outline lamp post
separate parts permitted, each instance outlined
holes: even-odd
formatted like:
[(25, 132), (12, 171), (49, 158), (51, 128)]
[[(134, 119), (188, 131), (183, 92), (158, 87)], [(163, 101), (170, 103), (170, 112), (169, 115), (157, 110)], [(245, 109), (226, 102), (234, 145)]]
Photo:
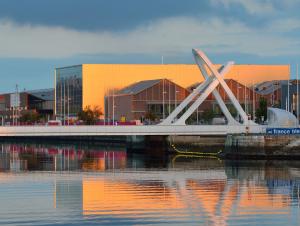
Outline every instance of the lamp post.
[(163, 100), (163, 119), (165, 119), (165, 92), (166, 94), (165, 90), (165, 86), (164, 88), (165, 83), (164, 80), (166, 79), (163, 79), (163, 98), (162, 96)]
[(71, 97), (70, 99), (68, 95), (67, 102), (68, 100), (67, 105), (67, 121), (68, 119), (67, 125), (71, 125), (69, 124), (70, 116), (70, 105)]
[(61, 122), (63, 118), (63, 95), (62, 97), (63, 93), (63, 87), (62, 83), (63, 81), (61, 77), (59, 84), (60, 85), (59, 89), (60, 87), (60, 118)]
[(112, 102), (113, 102), (112, 105), (112, 111), (113, 117), (112, 115), (113, 119), (112, 122), (113, 120), (113, 126), (115, 123), (114, 124), (115, 118), (115, 107), (114, 94), (114, 90), (113, 88), (113, 92), (112, 99), (113, 97)]
[(253, 103), (252, 107), (253, 109), (252, 110), (253, 118), (252, 118), (255, 122), (255, 101), (256, 97), (255, 88), (254, 82), (252, 80), (252, 105)]
[(107, 116), (106, 114), (107, 121), (107, 125), (110, 125), (110, 104), (109, 106), (110, 102), (110, 90), (107, 90)]
[[(240, 95), (239, 89), (243, 88), (237, 83), (237, 99), (240, 104), (240, 96), (239, 93)], [(238, 118), (240, 118), (239, 116)]]
[(296, 78), (297, 92), (297, 97), (296, 95), (297, 99), (296, 97), (297, 102), (296, 107), (297, 105), (297, 109), (296, 113), (297, 117), (297, 122), (299, 122), (299, 90), (298, 75), (298, 64), (296, 64)]
[(169, 87), (168, 96), (168, 105), (169, 103), (168, 108), (168, 116), (170, 113), (171, 109), (170, 105), (171, 107), (170, 93), (170, 89), (171, 85), (169, 80), (168, 83)]
[(177, 91), (175, 86), (175, 109), (177, 106), (177, 93), (179, 93), (178, 89)]
[(198, 117), (199, 112), (198, 108), (199, 108), (198, 106), (196, 111), (197, 115), (197, 125), (199, 125), (199, 115)]
[(16, 84), (15, 97), (15, 106), (14, 104), (15, 108), (15, 123), (17, 127), (18, 124), (19, 111), (20, 99), (19, 101), (20, 96), (19, 98), (18, 84)]
[(240, 96), (239, 93), (240, 95), (239, 89), (243, 88), (238, 84), (237, 85), (237, 97), (239, 104), (240, 102)]
[(14, 106), (12, 106), (12, 125), (14, 126), (15, 119), (15, 115), (14, 112), (15, 114), (14, 110)]
[(288, 85), (287, 89), (288, 87), (288, 91), (286, 92), (288, 92), (287, 97), (287, 111), (290, 112), (290, 77), (288, 80), (287, 87)]
[(70, 111), (70, 102), (69, 104), (70, 100), (70, 96), (69, 98), (70, 91), (69, 93), (69, 83), (67, 80), (67, 102), (68, 100), (67, 105), (67, 121), (68, 119), (67, 124), (69, 127), (69, 123)]
[(64, 87), (63, 91), (64, 89), (63, 93), (64, 91), (63, 104), (64, 104), (63, 107), (63, 125), (66, 125), (66, 121), (65, 123), (66, 119), (66, 79), (64, 79)]
[(246, 105), (247, 107), (246, 102), (247, 104), (246, 99), (247, 98), (246, 91), (246, 85), (244, 85), (244, 110), (247, 115), (247, 112)]

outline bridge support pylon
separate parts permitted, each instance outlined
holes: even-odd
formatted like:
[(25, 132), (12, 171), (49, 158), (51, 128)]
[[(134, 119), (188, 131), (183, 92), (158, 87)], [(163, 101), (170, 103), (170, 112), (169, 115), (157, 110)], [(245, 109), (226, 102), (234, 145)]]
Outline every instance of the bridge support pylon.
[[(247, 115), (234, 95), (224, 80), (224, 77), (228, 72), (232, 66), (233, 66), (234, 62), (229, 62), (218, 70), (216, 70), (214, 66), (206, 55), (200, 50), (194, 49), (192, 50), (195, 60), (195, 61), (198, 66), (201, 73), (205, 80), (193, 90), (193, 91), (186, 99), (181, 102), (169, 116), (160, 123), (160, 125), (186, 125), (186, 121), (205, 100), (210, 94), (213, 94), (220, 108), (227, 120), (229, 125), (257, 125), (251, 120), (249, 120)], [(218, 85), (221, 85), (237, 112), (240, 116), (242, 120), (242, 124), (234, 119), (220, 95), (217, 89)], [(190, 104), (191, 104), (187, 110), (178, 118), (179, 114)]]

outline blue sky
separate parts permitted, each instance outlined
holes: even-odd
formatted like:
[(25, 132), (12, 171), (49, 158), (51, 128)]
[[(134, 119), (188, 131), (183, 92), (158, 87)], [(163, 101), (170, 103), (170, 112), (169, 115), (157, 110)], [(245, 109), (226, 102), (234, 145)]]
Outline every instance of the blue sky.
[(160, 63), (162, 54), (166, 63), (193, 63), (191, 48), (202, 48), (215, 63), (222, 63), (231, 60), (241, 64), (291, 64), (293, 74), (295, 74), (295, 64), (300, 61), (300, 12), (300, 0), (167, 0), (43, 0), (0, 0), (0, 74), (1, 78), (0, 92), (8, 92), (13, 90), (17, 83), (21, 90), (26, 89), (45, 88), (53, 86), (54, 67), (85, 63)]

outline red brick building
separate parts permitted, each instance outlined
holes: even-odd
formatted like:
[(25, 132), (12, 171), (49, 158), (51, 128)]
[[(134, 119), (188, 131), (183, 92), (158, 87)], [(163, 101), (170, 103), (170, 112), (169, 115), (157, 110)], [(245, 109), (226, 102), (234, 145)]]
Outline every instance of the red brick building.
[[(155, 115), (157, 121), (166, 117), (173, 111), (175, 107), (185, 99), (199, 83), (191, 86), (186, 89), (166, 79), (159, 79), (157, 80), (148, 80), (135, 83), (119, 91), (109, 92), (112, 94), (105, 97), (105, 116), (106, 120), (123, 121), (139, 120), (143, 121), (143, 119), (147, 118), (149, 113)], [(242, 106), (245, 110), (247, 114), (253, 114), (253, 110), (257, 109), (259, 105), (260, 94), (256, 93), (253, 89), (246, 86), (232, 79), (226, 79), (225, 81)], [(205, 111), (213, 110), (217, 116), (222, 116), (221, 111), (212, 93), (210, 94), (204, 102), (200, 106), (197, 112), (194, 113), (194, 118), (201, 118), (201, 114)], [(235, 117), (236, 112), (230, 100), (226, 94), (223, 88), (219, 85), (217, 89), (228, 108)]]
[[(255, 110), (258, 106), (259, 100), (261, 95), (260, 95), (253, 90), (253, 88), (250, 88), (232, 79), (225, 79), (225, 81), (228, 86), (239, 102), (248, 115), (253, 113), (253, 107)], [(213, 94), (210, 94), (204, 102), (200, 106), (198, 111), (202, 112), (206, 110), (213, 109), (216, 113), (220, 113), (221, 115), (220, 109), (217, 102), (216, 101)], [(217, 89), (220, 95), (231, 112), (234, 108), (229, 98), (225, 92), (221, 85), (220, 85), (215, 89)], [(200, 84), (198, 83), (199, 84), (195, 84), (192, 86), (187, 88), (190, 92)]]
[(161, 119), (165, 117), (174, 110), (175, 106), (179, 104), (186, 98), (189, 93), (186, 89), (178, 85), (167, 79), (158, 79), (156, 80), (151, 80), (141, 81), (133, 84), (125, 88), (114, 93), (110, 92), (112, 94), (105, 97), (105, 118), (109, 120), (115, 120), (120, 121), (124, 120), (128, 121), (135, 120), (142, 120), (151, 112), (151, 114), (155, 115), (157, 119)]

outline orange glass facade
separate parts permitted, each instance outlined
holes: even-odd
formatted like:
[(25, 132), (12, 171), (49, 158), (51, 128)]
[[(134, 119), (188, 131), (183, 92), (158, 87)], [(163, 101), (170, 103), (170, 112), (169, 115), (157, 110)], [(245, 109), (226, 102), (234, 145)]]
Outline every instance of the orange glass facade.
[[(183, 87), (187, 87), (195, 83), (203, 81), (203, 78), (197, 66), (196, 65), (176, 64), (159, 65), (147, 64), (82, 64), (82, 87), (83, 91), (82, 102), (82, 107), (89, 106), (99, 106), (104, 112), (104, 96), (109, 94), (112, 95), (114, 91), (122, 88), (138, 81), (156, 79), (166, 78)], [(289, 79), (290, 73), (290, 69), (289, 65), (234, 65), (225, 78), (230, 78), (248, 86), (264, 81), (277, 80), (284, 80)], [(217, 69), (221, 65), (216, 65)]]

